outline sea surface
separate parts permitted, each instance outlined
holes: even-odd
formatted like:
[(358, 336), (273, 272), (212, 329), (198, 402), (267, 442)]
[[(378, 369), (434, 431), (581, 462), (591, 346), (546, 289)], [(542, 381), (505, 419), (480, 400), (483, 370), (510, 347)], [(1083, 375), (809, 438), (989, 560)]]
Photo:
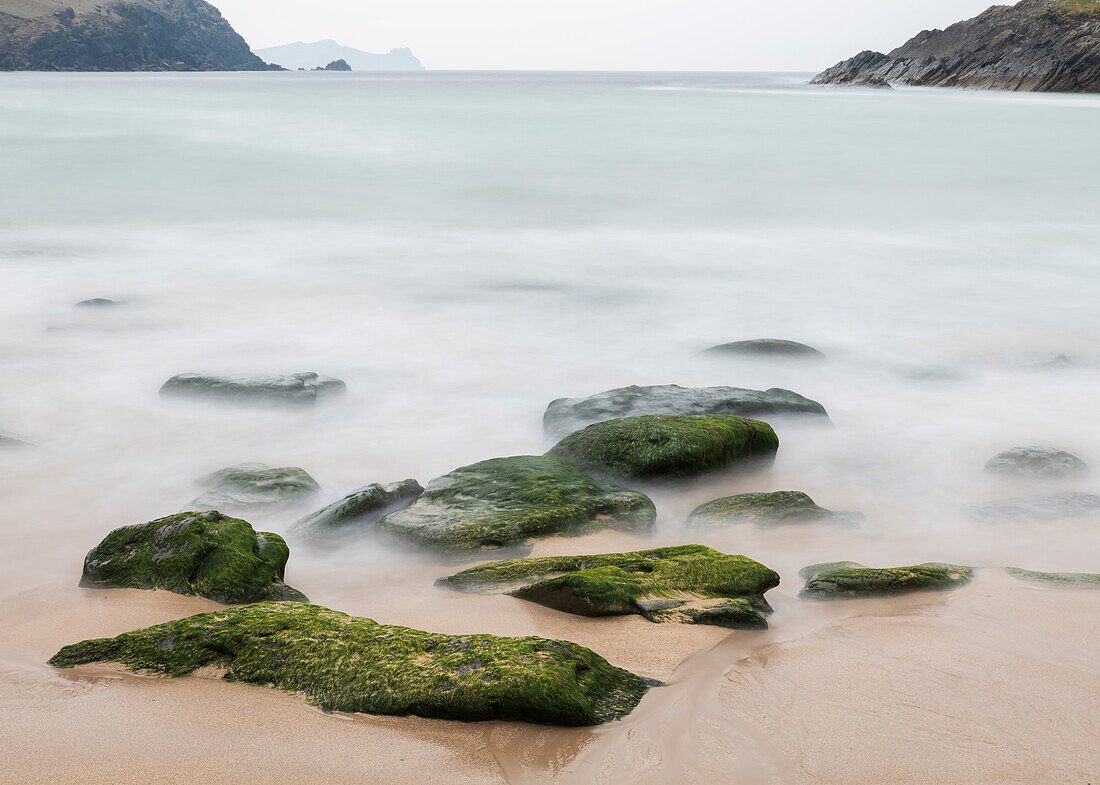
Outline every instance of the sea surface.
[[(1100, 96), (809, 87), (807, 74), (531, 73), (427, 73), (412, 74), (0, 74), (0, 432), (35, 446), (0, 451), (0, 621), (31, 605), (53, 637), (0, 623), (0, 676), (30, 672), (47, 684), (44, 658), (70, 640), (66, 610), (92, 596), (76, 587), (84, 554), (114, 527), (175, 513), (200, 492), (194, 478), (242, 461), (305, 467), (322, 485), (318, 505), (368, 483), (431, 478), (484, 458), (544, 452), (542, 414), (549, 401), (632, 384), (790, 388), (825, 404), (834, 427), (782, 426), (780, 453), (772, 473), (652, 491), (661, 516), (654, 540), (606, 537), (547, 546), (572, 550), (683, 542), (682, 522), (696, 503), (741, 490), (805, 489), (821, 506), (866, 514), (858, 529), (714, 533), (703, 542), (774, 565), (782, 575), (769, 642), (798, 639), (845, 612), (809, 610), (796, 597), (801, 565), (844, 558), (878, 567), (941, 560), (983, 567), (969, 595), (1025, 592), (1036, 619), (1069, 595), (1004, 579), (1000, 567), (1100, 573), (1100, 516), (1011, 527), (975, 522), (964, 506), (992, 499), (1068, 491), (1100, 492), (1100, 471), (1053, 486), (999, 478), (982, 471), (985, 460), (1010, 447), (1046, 443), (1100, 464)], [(552, 635), (556, 621), (504, 598), (482, 625), (477, 596), (441, 599), (432, 581), (452, 566), (366, 538), (329, 550), (295, 544), (286, 579), (321, 604), (383, 621), (446, 631)], [(716, 783), (724, 753), (699, 746), (691, 712), (672, 715), (684, 737), (661, 733), (652, 696), (638, 713), (653, 728), (654, 750), (607, 752), (608, 738), (539, 741), (547, 759), (494, 753), (510, 781), (657, 782), (695, 781), (667, 768), (698, 762), (697, 781)], [(174, 373), (292, 373), (306, 370), (346, 379), (347, 395), (303, 411), (162, 401), (158, 387)], [(709, 345), (763, 336), (811, 343), (829, 356), (826, 362), (754, 361), (700, 355)], [(1095, 708), (1100, 670), (1096, 603), (1074, 618), (1073, 664), (1073, 675)], [(756, 633), (733, 633), (725, 644), (739, 653), (690, 659), (671, 682), (697, 692), (721, 681)], [(646, 625), (638, 619), (630, 643), (604, 652), (645, 674), (668, 680), (677, 664), (644, 660)], [(785, 749), (757, 752), (807, 782), (827, 782), (832, 771)], [(988, 731), (991, 745), (1011, 730), (1034, 740), (1035, 701), (997, 709), (1020, 722)], [(947, 627), (967, 628), (989, 614), (942, 600)], [(299, 511), (255, 516), (256, 527), (285, 533)], [(1036, 632), (997, 626), (1002, 652)], [(1097, 713), (1073, 726), (1078, 743), (1097, 739)], [(126, 302), (112, 309), (73, 308), (95, 296)], [(720, 733), (721, 711), (705, 720), (718, 736), (742, 733), (744, 720)], [(1030, 764), (1026, 757), (999, 774), (1006, 784)], [(960, 760), (989, 748), (980, 732)], [(936, 734), (935, 709), (917, 727)], [(1072, 758), (1056, 775), (1077, 775)], [(793, 782), (780, 772), (759, 781)]]

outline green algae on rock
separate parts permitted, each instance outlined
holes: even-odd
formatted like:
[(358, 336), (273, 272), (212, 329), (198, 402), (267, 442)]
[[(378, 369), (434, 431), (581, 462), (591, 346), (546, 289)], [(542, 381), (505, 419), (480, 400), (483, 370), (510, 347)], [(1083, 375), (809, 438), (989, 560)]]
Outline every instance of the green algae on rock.
[(597, 423), (568, 436), (549, 451), (546, 455), (565, 459), (584, 472), (616, 478), (657, 480), (693, 477), (748, 462), (772, 462), (780, 442), (768, 423), (735, 416), (671, 416), (651, 415), (646, 416), (615, 419)]
[(207, 667), (222, 672), (222, 679), (271, 687), (300, 696), (327, 711), (467, 720), (512, 720), (572, 726), (597, 725), (630, 714), (648, 687), (644, 679), (610, 664), (594, 652), (573, 643), (532, 637), (506, 638), (487, 635), (443, 635), (379, 623), (304, 603), (264, 603), (194, 616), (106, 639), (86, 641), (65, 647), (49, 663), (62, 668), (97, 662), (114, 662), (134, 671), (181, 677)]
[(211, 489), (188, 503), (186, 510), (244, 511), (257, 508), (274, 507), (304, 502), (317, 493), (320, 485), (304, 470), (297, 467), (287, 467), (273, 468), (261, 463), (246, 463), (223, 469), (199, 479), (198, 483)]
[(780, 491), (767, 493), (747, 493), (713, 500), (697, 507), (690, 515), (687, 522), (688, 527), (697, 530), (716, 529), (739, 523), (753, 523), (760, 527), (811, 521), (823, 521), (839, 523), (852, 523), (847, 518), (820, 507), (803, 491)]
[(702, 545), (686, 545), (626, 553), (518, 559), (494, 562), (469, 569), (439, 580), (436, 584), (469, 592), (503, 592), (562, 611), (587, 616), (602, 616), (639, 614), (652, 621), (673, 621), (733, 627), (767, 628), (765, 616), (771, 609), (762, 595), (779, 584), (779, 574), (745, 556), (727, 555)]
[(373, 526), (385, 515), (405, 508), (416, 500), (425, 491), (416, 480), (407, 479), (400, 482), (386, 485), (375, 483), (359, 489), (340, 500), (302, 519), (295, 524), (295, 529), (319, 535), (355, 530), (359, 531)]
[(1100, 588), (1100, 574), (1078, 573), (1060, 573), (1031, 571), (1020, 568), (1009, 567), (1005, 570), (1011, 575), (1020, 579), (1051, 584), (1084, 588)]
[(939, 563), (927, 563), (913, 566), (892, 568), (868, 568), (854, 562), (835, 562), (812, 565), (800, 571), (800, 576), (806, 579), (806, 584), (799, 596), (806, 598), (836, 598), (904, 593), (917, 590), (953, 588), (969, 581), (974, 573), (971, 567)]
[(458, 469), (431, 482), (422, 496), (406, 509), (384, 516), (377, 528), (433, 547), (455, 550), (523, 546), (532, 537), (559, 534), (580, 534), (607, 527), (648, 533), (657, 517), (654, 505), (645, 495), (589, 478), (563, 459), (541, 456), (518, 456), (492, 459)]
[(87, 555), (80, 586), (87, 587), (162, 589), (181, 594), (202, 596), (228, 605), (266, 600), (306, 600), (303, 594), (283, 583), (285, 566), (289, 556), (289, 548), (281, 537), (272, 533), (257, 533), (247, 521), (225, 517), (217, 512), (186, 512), (145, 523), (115, 529)]

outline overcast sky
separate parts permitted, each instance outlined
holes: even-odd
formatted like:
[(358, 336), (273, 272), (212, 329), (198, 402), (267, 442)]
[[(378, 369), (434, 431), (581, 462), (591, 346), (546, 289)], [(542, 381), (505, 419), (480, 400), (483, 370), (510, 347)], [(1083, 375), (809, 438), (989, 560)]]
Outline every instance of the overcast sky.
[(411, 47), (429, 69), (781, 70), (817, 71), (864, 49), (890, 50), (923, 29), (943, 26), (975, 15), (990, 5), (990, 0), (645, 0), (313, 0), (211, 0), (254, 48), (330, 38), (365, 51), (382, 52), (401, 46)]

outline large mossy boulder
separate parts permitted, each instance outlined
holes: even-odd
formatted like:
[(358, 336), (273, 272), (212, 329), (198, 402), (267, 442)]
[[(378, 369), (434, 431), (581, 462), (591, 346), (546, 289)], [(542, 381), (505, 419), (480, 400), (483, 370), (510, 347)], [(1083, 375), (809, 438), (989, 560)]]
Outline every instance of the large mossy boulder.
[(589, 478), (566, 461), (554, 457), (522, 456), (492, 459), (458, 469), (431, 482), (422, 496), (406, 509), (383, 517), (377, 528), (437, 548), (456, 550), (523, 546), (532, 538), (557, 534), (581, 534), (605, 527), (647, 533), (653, 526), (656, 516), (654, 505), (645, 495)]
[(1041, 497), (1025, 497), (1004, 499), (968, 506), (969, 513), (976, 519), (989, 522), (1021, 523), (1033, 521), (1048, 521), (1100, 513), (1100, 496), (1085, 493), (1075, 492)]
[(80, 585), (86, 587), (161, 589), (181, 594), (202, 596), (224, 604), (250, 603), (265, 600), (306, 600), (305, 595), (283, 583), (285, 566), (289, 557), (289, 548), (281, 537), (272, 533), (257, 533), (247, 521), (226, 517), (217, 512), (188, 512), (117, 529), (111, 533), (87, 555)]
[(340, 500), (317, 511), (295, 523), (295, 530), (320, 535), (369, 530), (385, 515), (406, 508), (423, 494), (424, 489), (416, 480), (407, 479), (400, 482), (384, 485), (375, 483), (359, 489)]
[(702, 504), (691, 513), (687, 522), (688, 527), (695, 530), (711, 530), (744, 523), (752, 523), (760, 527), (769, 527), (778, 525), (816, 521), (848, 524), (849, 520), (838, 514), (818, 506), (806, 493), (799, 491), (777, 491), (779, 492), (749, 493), (721, 498)]
[(985, 466), (986, 471), (1007, 475), (1038, 478), (1059, 478), (1084, 473), (1088, 468), (1086, 463), (1070, 453), (1050, 447), (1034, 446), (1030, 447), (1018, 447), (1001, 453), (988, 461)]
[(1009, 567), (1005, 569), (1009, 574), (1022, 580), (1064, 586), (1082, 588), (1095, 588), (1100, 589), (1100, 574), (1078, 573), (1063, 573), (1041, 572)]
[(800, 571), (800, 576), (807, 580), (800, 596), (804, 598), (821, 598), (825, 599), (896, 594), (929, 589), (950, 589), (968, 582), (974, 573), (970, 567), (938, 563), (927, 563), (913, 566), (892, 568), (868, 568), (854, 562), (836, 562), (808, 566)]
[(705, 353), (715, 355), (759, 357), (768, 358), (801, 359), (821, 360), (825, 359), (824, 353), (819, 350), (805, 344), (785, 339), (751, 339), (732, 342), (710, 347)]
[(779, 574), (745, 556), (727, 555), (701, 545), (687, 545), (627, 553), (506, 560), (478, 566), (439, 580), (437, 584), (467, 592), (502, 592), (552, 608), (585, 616), (603, 616), (639, 614), (652, 621), (673, 621), (734, 627), (767, 628), (765, 614), (771, 611), (763, 594), (780, 583)]
[(585, 398), (575, 399), (561, 398), (550, 403), (544, 415), (544, 429), (553, 436), (560, 437), (595, 423), (612, 419), (652, 415), (731, 415), (766, 419), (794, 417), (828, 421), (827, 412), (821, 404), (789, 390), (775, 388), (764, 391), (731, 387), (687, 388), (676, 385), (632, 386), (607, 391)]
[(661, 480), (693, 477), (749, 463), (765, 464), (773, 461), (780, 441), (768, 423), (732, 416), (664, 416), (654, 415), (611, 420), (595, 424), (566, 437), (546, 454), (570, 462), (583, 472), (614, 478), (642, 480)]
[(238, 377), (218, 376), (188, 373), (172, 377), (160, 388), (160, 395), (167, 397), (194, 397), (239, 402), (266, 402), (286, 404), (313, 404), (322, 398), (345, 392), (346, 384), (340, 380), (308, 372), (290, 375)]
[(213, 510), (244, 511), (304, 503), (313, 497), (319, 490), (319, 484), (304, 470), (297, 467), (285, 467), (273, 468), (261, 463), (246, 463), (220, 470), (199, 479), (197, 483), (210, 489), (186, 505), (188, 510)]
[(62, 668), (97, 662), (113, 662), (135, 671), (174, 677), (188, 675), (207, 667), (219, 670), (225, 680), (271, 687), (300, 696), (326, 711), (424, 717), (471, 721), (510, 720), (573, 726), (597, 725), (630, 714), (648, 687), (642, 678), (613, 666), (594, 652), (572, 643), (538, 638), (506, 638), (487, 635), (444, 635), (387, 625), (311, 605), (295, 603), (264, 603), (194, 616), (107, 639), (91, 640), (64, 647), (49, 663)]

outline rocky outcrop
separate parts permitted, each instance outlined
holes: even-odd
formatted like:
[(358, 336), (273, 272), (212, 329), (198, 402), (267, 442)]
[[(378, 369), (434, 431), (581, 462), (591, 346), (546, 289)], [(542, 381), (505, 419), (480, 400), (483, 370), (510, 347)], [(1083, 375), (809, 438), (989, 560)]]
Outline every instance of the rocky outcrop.
[(780, 491), (764, 493), (747, 493), (713, 500), (697, 507), (689, 516), (686, 526), (695, 530), (721, 529), (735, 524), (752, 523), (759, 527), (770, 527), (780, 525), (815, 521), (850, 524), (850, 520), (836, 513), (818, 506), (806, 493), (798, 491)]
[(192, 397), (218, 399), (236, 402), (268, 402), (290, 404), (314, 404), (321, 398), (346, 392), (346, 384), (340, 380), (308, 372), (291, 375), (276, 376), (230, 377), (195, 374), (180, 374), (169, 379), (160, 389), (160, 394), (165, 397)]
[(943, 30), (926, 30), (888, 54), (865, 51), (821, 73), (812, 80), (812, 84), (877, 85), (889, 83), (923, 86), (962, 87), (1024, 91), (1063, 92), (1100, 92), (1100, 0), (1024, 0), (1013, 6), (994, 6), (972, 19), (958, 23)]
[(352, 71), (351, 66), (343, 59), (337, 59), (327, 64), (324, 68), (318, 70), (348, 72)]
[(202, 596), (224, 604), (250, 603), (265, 600), (306, 600), (303, 594), (283, 583), (285, 566), (289, 557), (289, 548), (281, 537), (272, 533), (258, 533), (245, 521), (226, 517), (217, 512), (184, 513), (114, 530), (87, 555), (80, 585), (86, 587), (161, 589), (181, 594)]
[(1032, 447), (1018, 447), (999, 454), (986, 463), (985, 470), (995, 473), (1036, 478), (1055, 478), (1084, 473), (1088, 468), (1084, 461), (1069, 453), (1052, 447), (1034, 446)]
[(387, 515), (378, 523), (378, 529), (436, 548), (452, 550), (525, 546), (531, 538), (560, 534), (580, 534), (604, 528), (646, 532), (653, 527), (656, 516), (654, 504), (643, 494), (590, 479), (564, 460), (552, 457), (519, 456), (493, 459), (463, 467), (431, 482), (420, 498), (405, 510)]
[(42, 0), (32, 3), (21, 0), (0, 0), (0, 70), (99, 71), (234, 71), (279, 69), (264, 63), (213, 6), (200, 0)]
[(730, 556), (701, 545), (688, 545), (627, 553), (521, 559), (497, 562), (466, 570), (436, 582), (440, 585), (468, 592), (501, 592), (569, 613), (593, 617), (638, 614), (654, 622), (672, 621), (734, 627), (767, 628), (765, 614), (771, 610), (762, 595), (779, 584), (779, 574), (745, 556)]
[(967, 582), (972, 578), (973, 571), (970, 567), (938, 563), (927, 563), (908, 567), (886, 568), (868, 568), (854, 562), (835, 562), (808, 566), (800, 571), (800, 576), (807, 580), (800, 596), (804, 598), (837, 598), (905, 593), (918, 590), (954, 588)]
[(272, 687), (302, 697), (325, 711), (438, 718), (469, 721), (510, 720), (570, 726), (588, 726), (616, 720), (631, 712), (648, 688), (645, 680), (608, 662), (590, 650), (573, 643), (532, 637), (508, 638), (485, 635), (445, 635), (377, 623), (316, 606), (297, 603), (265, 603), (189, 617), (107, 639), (91, 640), (66, 646), (49, 663), (62, 669), (90, 663), (113, 662), (135, 671), (171, 677), (191, 675), (203, 669), (226, 680)]
[(273, 468), (261, 463), (247, 463), (220, 470), (199, 479), (199, 484), (210, 489), (186, 505), (188, 510), (245, 511), (290, 505), (307, 501), (320, 490), (317, 482), (303, 469), (296, 467)]
[(567, 460), (585, 473), (612, 478), (655, 480), (687, 478), (750, 463), (764, 464), (773, 461), (779, 445), (778, 437), (767, 423), (734, 416), (645, 416), (616, 419), (598, 423), (567, 436), (546, 454)]
[(824, 353), (808, 345), (784, 339), (750, 339), (713, 346), (706, 350), (706, 354), (799, 359), (825, 359)]
[(409, 479), (383, 486), (376, 483), (359, 489), (340, 500), (300, 520), (295, 526), (295, 530), (320, 535), (366, 530), (372, 528), (384, 515), (406, 508), (422, 495), (424, 490), (416, 480)]
[(676, 385), (632, 386), (610, 390), (580, 399), (558, 399), (550, 403), (544, 415), (544, 428), (551, 435), (559, 437), (598, 422), (618, 418), (651, 415), (732, 415), (756, 418), (800, 417), (828, 419), (827, 412), (821, 404), (792, 391), (776, 388), (763, 391), (732, 387), (687, 388)]

